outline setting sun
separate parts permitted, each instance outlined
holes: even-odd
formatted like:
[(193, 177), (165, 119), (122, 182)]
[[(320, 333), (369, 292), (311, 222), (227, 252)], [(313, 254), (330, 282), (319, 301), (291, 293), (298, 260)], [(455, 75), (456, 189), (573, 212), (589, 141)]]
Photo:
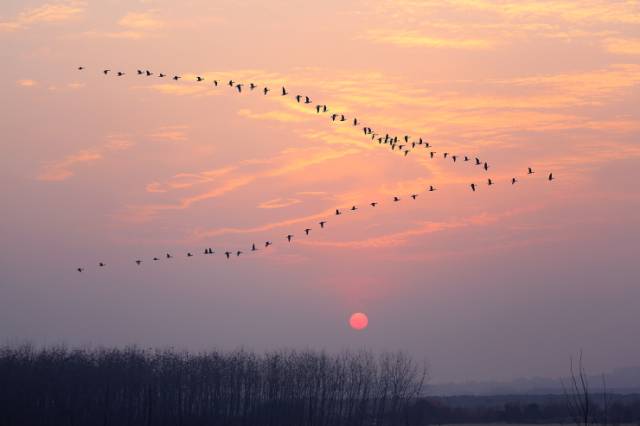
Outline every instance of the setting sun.
[(368, 318), (366, 314), (359, 312), (352, 314), (349, 321), (351, 327), (355, 330), (361, 330), (365, 329), (368, 325)]

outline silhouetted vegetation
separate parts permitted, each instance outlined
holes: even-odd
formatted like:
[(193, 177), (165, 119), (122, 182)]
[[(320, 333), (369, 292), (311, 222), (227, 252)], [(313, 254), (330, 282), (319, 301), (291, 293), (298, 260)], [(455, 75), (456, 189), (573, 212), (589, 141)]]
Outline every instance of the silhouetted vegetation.
[(124, 349), (74, 350), (55, 348), (36, 350), (29, 346), (0, 349), (0, 425), (80, 425), (84, 426), (133, 425), (266, 425), (270, 426), (299, 425), (398, 425), (407, 423), (410, 405), (421, 392), (427, 371), (403, 353), (373, 355), (369, 352), (345, 353), (334, 355), (311, 351), (281, 351), (260, 355), (244, 351), (191, 354), (169, 350), (152, 352), (133, 348)]
[[(403, 353), (374, 355), (369, 352), (346, 352), (335, 355), (312, 351), (278, 351), (260, 355), (248, 351), (188, 353), (170, 350), (146, 351), (137, 348), (117, 349), (71, 350), (61, 347), (36, 350), (30, 346), (0, 348), (0, 426), (47, 425), (92, 426), (210, 425), (273, 426), (300, 425), (323, 426), (414, 425), (480, 423), (573, 423), (576, 414), (567, 409), (567, 395), (550, 395), (428, 397), (422, 395), (427, 370)], [(605, 418), (609, 424), (640, 423), (640, 395), (607, 395), (606, 416), (602, 406), (595, 401), (589, 402), (590, 418)]]

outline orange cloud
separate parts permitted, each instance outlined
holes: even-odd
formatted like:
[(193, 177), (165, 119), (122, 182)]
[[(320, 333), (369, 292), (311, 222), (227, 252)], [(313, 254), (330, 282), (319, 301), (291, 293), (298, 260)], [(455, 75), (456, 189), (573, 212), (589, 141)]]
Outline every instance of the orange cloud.
[(301, 203), (302, 200), (289, 198), (289, 199), (276, 198), (274, 199), (262, 202), (258, 205), (259, 208), (266, 209), (274, 209), (286, 207), (297, 204)]
[(156, 13), (152, 12), (145, 12), (139, 13), (131, 12), (123, 16), (118, 22), (119, 26), (133, 30), (145, 31), (161, 29), (164, 25), (164, 22), (157, 17)]
[(22, 87), (32, 87), (38, 84), (37, 83), (35, 80), (27, 79), (22, 79), (17, 81), (17, 84)]
[(510, 210), (496, 214), (484, 213), (460, 219), (456, 219), (448, 221), (434, 222), (426, 221), (420, 222), (413, 228), (389, 234), (359, 240), (343, 241), (333, 241), (301, 240), (297, 244), (320, 247), (327, 247), (349, 249), (372, 249), (396, 247), (406, 245), (410, 239), (422, 235), (449, 230), (474, 226), (486, 226), (497, 222), (512, 216), (541, 209), (537, 206)]
[(166, 25), (164, 21), (160, 19), (155, 11), (147, 11), (145, 12), (129, 12), (118, 20), (117, 24), (120, 29), (113, 31), (90, 31), (83, 33), (85, 36), (94, 37), (100, 37), (120, 39), (124, 39), (139, 40), (157, 35), (159, 30), (163, 29)]
[(447, 38), (422, 34), (417, 31), (389, 30), (372, 30), (362, 38), (379, 43), (387, 43), (401, 46), (418, 47), (447, 48), (467, 50), (486, 50), (494, 48), (498, 44), (496, 40), (476, 38)]
[(0, 31), (14, 31), (26, 29), (35, 24), (46, 23), (53, 23), (66, 21), (76, 19), (83, 15), (86, 8), (86, 2), (82, 1), (69, 0), (56, 3), (47, 3), (41, 6), (24, 10), (17, 17), (12, 20), (0, 22)]
[(102, 159), (109, 152), (125, 150), (131, 148), (134, 144), (126, 136), (118, 135), (110, 135), (102, 146), (81, 150), (76, 153), (69, 155), (58, 161), (51, 162), (44, 164), (36, 178), (39, 180), (52, 182), (65, 180), (75, 175), (75, 168), (82, 164), (92, 163)]
[(634, 38), (635, 39), (623, 38), (609, 38), (604, 40), (604, 45), (606, 49), (610, 52), (615, 54), (626, 55), (640, 55), (640, 39)]
[(222, 196), (253, 183), (260, 179), (278, 177), (303, 170), (307, 167), (338, 159), (358, 152), (354, 150), (332, 150), (328, 151), (314, 148), (308, 149), (288, 149), (271, 158), (244, 160), (234, 165), (226, 166), (219, 169), (197, 173), (182, 173), (174, 176), (165, 184), (154, 182), (146, 186), (146, 191), (152, 193), (166, 193), (173, 190), (184, 190), (197, 185), (215, 182), (215, 186), (197, 194), (182, 197), (173, 203), (136, 206), (129, 206), (126, 212), (119, 216), (124, 220), (137, 222), (146, 221), (162, 211), (180, 210), (188, 208), (196, 203)]
[(259, 113), (254, 112), (249, 109), (238, 109), (238, 115), (249, 118), (261, 120), (270, 120), (282, 122), (299, 122), (304, 121), (309, 119), (298, 114), (295, 114), (284, 111), (270, 111)]
[(59, 161), (44, 165), (37, 179), (44, 181), (62, 181), (74, 175), (73, 168), (80, 164), (94, 162), (103, 158), (101, 153), (96, 150), (82, 150), (78, 152), (70, 155)]
[(186, 132), (189, 126), (183, 125), (175, 125), (173, 126), (164, 126), (149, 135), (152, 139), (173, 142), (184, 142), (188, 140), (188, 136)]
[(254, 227), (244, 228), (232, 228), (228, 227), (202, 231), (202, 230), (194, 232), (190, 237), (196, 239), (201, 239), (231, 234), (248, 234), (261, 232), (284, 227), (301, 223), (307, 223), (325, 218), (328, 215), (333, 211), (329, 209), (319, 213), (270, 223)]

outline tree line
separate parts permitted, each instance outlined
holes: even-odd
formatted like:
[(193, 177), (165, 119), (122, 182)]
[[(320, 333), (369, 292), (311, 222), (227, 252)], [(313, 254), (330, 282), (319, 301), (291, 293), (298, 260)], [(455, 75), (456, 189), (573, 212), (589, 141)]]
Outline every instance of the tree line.
[(246, 426), (394, 426), (479, 423), (562, 423), (580, 426), (604, 426), (634, 423), (640, 425), (640, 395), (617, 395), (590, 391), (581, 360), (577, 371), (571, 370), (572, 376), (564, 395), (484, 397), (427, 397), (423, 394), (428, 369), (402, 352), (375, 354), (365, 351), (328, 354), (324, 352), (285, 350), (259, 354), (246, 350), (191, 353), (172, 350), (144, 350), (134, 347), (122, 349), (69, 349), (65, 347), (36, 348), (25, 345), (0, 347), (0, 426), (47, 425), (91, 426), (213, 425)]
[(207, 425), (278, 426), (404, 425), (409, 422), (410, 408), (422, 392), (427, 372), (426, 367), (417, 363), (402, 352), (375, 355), (369, 351), (345, 352), (334, 355), (316, 351), (277, 351), (261, 354), (243, 350), (233, 351), (211, 351), (194, 354), (172, 350), (144, 350), (133, 347), (122, 349), (69, 349), (64, 347), (40, 348), (25, 346), (0, 348), (0, 425), (14, 426), (31, 425), (108, 426), (160, 425), (187, 426)]

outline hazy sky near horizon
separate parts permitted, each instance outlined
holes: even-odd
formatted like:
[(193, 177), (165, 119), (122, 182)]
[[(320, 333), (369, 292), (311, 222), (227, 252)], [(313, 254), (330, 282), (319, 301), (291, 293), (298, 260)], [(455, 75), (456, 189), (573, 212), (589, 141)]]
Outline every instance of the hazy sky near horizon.
[[(173, 346), (190, 349), (247, 347), (258, 350), (281, 348), (404, 350), (429, 361), (434, 381), (565, 375), (570, 354), (583, 348), (588, 369), (595, 372), (637, 363), (640, 289), (640, 190), (640, 1), (551, 1), (429, 0), (292, 2), (288, 1), (122, 0), (80, 1), (4, 0), (0, 5), (0, 131), (0, 341), (105, 345)], [(426, 138), (437, 152), (477, 156), (490, 163), (489, 173), (466, 163), (427, 159), (427, 150), (404, 157), (372, 143), (351, 125), (337, 124), (292, 100), (299, 93), (388, 133)], [(270, 96), (211, 85), (214, 78), (274, 88)], [(227, 261), (221, 254), (267, 240), (275, 241), (271, 250)], [(348, 328), (348, 317), (357, 310), (369, 314), (369, 327), (359, 333)], [(185, 76), (181, 82), (135, 75), (136, 68)], [(357, 213), (333, 217), (332, 209), (361, 205)], [(411, 201), (407, 196), (430, 185), (440, 189)], [(104, 68), (127, 73), (121, 78), (101, 75)], [(177, 257), (171, 261), (151, 262), (168, 251)], [(292, 94), (286, 99), (274, 93), (284, 84)], [(214, 247), (215, 256), (200, 256), (204, 247)], [(326, 216), (328, 226), (321, 233), (316, 223)], [(375, 210), (363, 206), (372, 200), (381, 203)], [(498, 182), (492, 189), (485, 185), (487, 176)], [(469, 191), (470, 182), (481, 184), (477, 193)], [(205, 83), (192, 82), (195, 75), (205, 76)], [(558, 180), (546, 182), (550, 170)], [(529, 165), (538, 173), (525, 176)], [(315, 228), (307, 238), (301, 230)]]

